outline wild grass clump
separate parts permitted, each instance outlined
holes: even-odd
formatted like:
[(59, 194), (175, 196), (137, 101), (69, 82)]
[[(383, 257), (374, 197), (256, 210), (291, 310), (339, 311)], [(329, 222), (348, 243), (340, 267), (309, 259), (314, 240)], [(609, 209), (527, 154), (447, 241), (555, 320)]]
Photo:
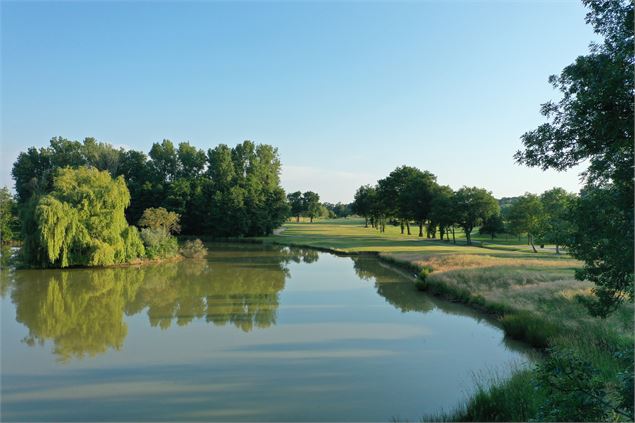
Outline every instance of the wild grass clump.
[(559, 332), (559, 328), (556, 324), (539, 317), (534, 314), (529, 312), (522, 311), (504, 315), (501, 319), (502, 326), (507, 336), (511, 338), (523, 341), (528, 343), (533, 347), (541, 349), (547, 348), (550, 344), (550, 340), (554, 338)]
[(184, 257), (189, 258), (200, 259), (206, 257), (208, 250), (200, 239), (196, 239), (194, 240), (190, 240), (186, 241), (180, 251)]
[(451, 413), (427, 416), (421, 420), (425, 421), (480, 421), (503, 422), (529, 421), (537, 414), (540, 406), (545, 401), (541, 392), (535, 389), (534, 375), (532, 369), (523, 369), (515, 372), (509, 379), (503, 380), (497, 378), (486, 383), (481, 382), (477, 383), (476, 391), (467, 402)]

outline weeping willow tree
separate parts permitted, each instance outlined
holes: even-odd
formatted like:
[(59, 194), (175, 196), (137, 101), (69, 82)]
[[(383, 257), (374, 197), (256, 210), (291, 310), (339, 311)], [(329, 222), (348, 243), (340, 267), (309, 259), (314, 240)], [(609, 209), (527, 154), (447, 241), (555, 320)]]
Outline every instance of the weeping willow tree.
[(59, 169), (54, 179), (52, 190), (35, 201), (32, 217), (34, 230), (30, 248), (25, 251), (31, 261), (55, 267), (82, 266), (102, 266), (123, 263), (144, 255), (144, 247), (136, 228), (128, 225), (124, 213), (130, 202), (130, 194), (122, 177), (113, 179), (107, 171), (100, 171), (94, 168), (81, 167)]

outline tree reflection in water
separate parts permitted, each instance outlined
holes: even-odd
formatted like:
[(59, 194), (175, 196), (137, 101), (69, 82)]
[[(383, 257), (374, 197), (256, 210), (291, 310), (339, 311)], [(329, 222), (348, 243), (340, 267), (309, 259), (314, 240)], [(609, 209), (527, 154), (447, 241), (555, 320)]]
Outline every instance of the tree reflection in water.
[[(173, 325), (184, 326), (196, 319), (201, 319), (218, 326), (232, 325), (246, 332), (275, 325), (279, 303), (279, 293), (284, 289), (290, 263), (315, 263), (321, 254), (311, 249), (253, 245), (212, 244), (207, 259), (144, 266), (100, 269), (42, 270), (23, 270), (3, 273), (3, 278), (8, 280), (3, 286), (10, 291), (12, 300), (16, 307), (16, 319), (28, 328), (29, 334), (23, 341), (30, 345), (41, 344), (48, 340), (52, 341), (54, 354), (62, 361), (100, 354), (108, 350), (121, 348), (128, 333), (125, 317), (145, 312), (152, 326), (167, 329)], [(356, 273), (361, 279), (374, 281), (377, 292), (396, 308), (404, 312), (411, 311), (426, 312), (435, 307), (427, 296), (417, 294), (411, 282), (374, 258), (354, 257), (353, 262)]]
[(275, 324), (279, 293), (284, 287), (289, 272), (286, 266), (290, 262), (313, 263), (319, 258), (317, 251), (305, 249), (292, 249), (284, 247), (240, 246), (213, 248), (207, 260), (192, 260), (156, 265), (100, 269), (36, 270), (2, 271), (3, 294), (10, 290), (12, 300), (16, 307), (16, 320), (28, 327), (29, 333), (23, 341), (30, 345), (42, 344), (49, 339), (53, 344), (53, 351), (61, 361), (100, 354), (108, 350), (121, 348), (128, 332), (124, 317), (146, 311), (151, 325), (166, 329), (174, 322), (181, 327), (197, 319), (202, 319), (219, 326), (230, 324), (246, 332), (255, 328), (265, 328)]

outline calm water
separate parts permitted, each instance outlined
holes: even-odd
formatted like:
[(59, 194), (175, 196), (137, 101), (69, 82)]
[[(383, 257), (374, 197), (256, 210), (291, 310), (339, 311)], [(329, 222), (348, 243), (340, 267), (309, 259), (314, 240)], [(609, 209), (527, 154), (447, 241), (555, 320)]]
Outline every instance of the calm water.
[(208, 259), (134, 268), (86, 270), (46, 270), (2, 271), (1, 420), (347, 420), (386, 421), (396, 418), (415, 420), (428, 413), (452, 409), (474, 386), (475, 374), (505, 373), (511, 363), (528, 362), (526, 351), (504, 339), (501, 329), (460, 306), (440, 302), (414, 290), (411, 278), (370, 258), (346, 258), (308, 250), (227, 244), (211, 246)]

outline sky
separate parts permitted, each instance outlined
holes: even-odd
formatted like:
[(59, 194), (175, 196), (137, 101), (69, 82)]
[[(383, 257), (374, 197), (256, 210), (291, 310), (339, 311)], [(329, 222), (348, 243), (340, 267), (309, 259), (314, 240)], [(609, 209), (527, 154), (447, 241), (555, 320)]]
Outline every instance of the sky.
[(45, 146), (54, 135), (79, 140), (89, 136), (119, 146), (148, 152), (152, 144), (168, 138), (176, 143), (186, 141), (206, 150), (220, 143), (234, 145), (246, 139), (277, 146), (282, 163), (282, 186), (288, 191), (317, 191), (325, 202), (351, 202), (355, 191), (361, 184), (373, 184), (399, 165), (410, 165), (434, 173), (441, 185), (485, 187), (498, 197), (537, 193), (556, 186), (578, 192), (582, 166), (566, 172), (544, 171), (515, 164), (512, 154), (522, 148), (520, 136), (545, 121), (539, 112), (541, 103), (560, 97), (546, 79), (587, 52), (594, 33), (583, 21), (586, 11), (580, 1), (345, 1), (247, 1), (229, 2), (107, 1), (1, 1), (1, 95), (0, 185), (13, 186), (9, 171), (18, 153), (31, 146)]

